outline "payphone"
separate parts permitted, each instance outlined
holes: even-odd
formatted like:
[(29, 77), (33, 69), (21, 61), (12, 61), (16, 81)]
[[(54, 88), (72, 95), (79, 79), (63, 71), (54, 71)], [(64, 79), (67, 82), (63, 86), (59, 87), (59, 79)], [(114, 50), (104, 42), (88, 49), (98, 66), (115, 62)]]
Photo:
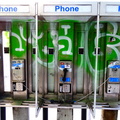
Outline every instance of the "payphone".
[(25, 70), (25, 60), (23, 59), (16, 59), (18, 60), (15, 59), (13, 60), (12, 61), (12, 82), (13, 94), (13, 98), (17, 99), (20, 98), (18, 99), (22, 98), (20, 99), (26, 99), (27, 95), (25, 94), (27, 94), (26, 85)]
[(113, 61), (109, 64), (108, 69), (108, 78), (109, 76), (108, 80), (107, 89), (107, 93), (114, 93), (119, 94), (120, 89), (119, 91), (120, 87), (120, 65), (119, 61)]
[[(60, 98), (65, 99), (72, 99), (72, 85), (73, 81), (72, 68), (73, 64), (72, 66), (72, 61), (59, 61), (59, 65), (58, 76), (58, 81), (59, 95), (59, 99), (62, 99)], [(67, 98), (64, 98), (64, 94), (65, 96)]]

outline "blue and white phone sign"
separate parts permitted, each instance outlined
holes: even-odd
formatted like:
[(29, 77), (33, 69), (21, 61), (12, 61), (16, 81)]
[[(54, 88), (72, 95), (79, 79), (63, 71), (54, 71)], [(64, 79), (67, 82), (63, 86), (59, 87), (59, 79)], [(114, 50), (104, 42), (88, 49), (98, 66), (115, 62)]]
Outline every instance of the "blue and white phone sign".
[(4, 5), (0, 6), (0, 13), (6, 13), (4, 12), (9, 13), (26, 13), (30, 12), (30, 10), (29, 6), (25, 5), (27, 6), (17, 6), (19, 5), (13, 6), (2, 6)]
[(85, 12), (90, 13), (92, 10), (92, 6), (90, 5), (44, 5), (43, 11), (46, 13), (62, 13), (66, 12), (64, 13), (69, 12), (69, 13), (72, 12), (72, 13)]

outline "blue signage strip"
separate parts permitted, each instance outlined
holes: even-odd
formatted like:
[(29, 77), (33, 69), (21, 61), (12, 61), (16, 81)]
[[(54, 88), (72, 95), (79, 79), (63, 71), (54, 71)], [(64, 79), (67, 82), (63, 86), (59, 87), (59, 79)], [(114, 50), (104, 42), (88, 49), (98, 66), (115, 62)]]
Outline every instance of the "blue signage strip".
[(120, 78), (109, 78), (109, 82), (120, 82)]
[(68, 76), (65, 81), (61, 80), (64, 78), (60, 78), (60, 82), (71, 82), (71, 80)]
[(114, 66), (110, 66), (109, 68), (120, 68), (120, 65), (112, 65)]
[(118, 12), (120, 12), (120, 6), (118, 6)]

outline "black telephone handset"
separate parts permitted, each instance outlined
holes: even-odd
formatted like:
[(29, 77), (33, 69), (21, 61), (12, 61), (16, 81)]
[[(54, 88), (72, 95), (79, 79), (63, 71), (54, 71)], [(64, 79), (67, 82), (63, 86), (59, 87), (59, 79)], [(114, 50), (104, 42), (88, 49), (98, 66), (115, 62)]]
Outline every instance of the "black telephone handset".
[(66, 81), (66, 77), (68, 70), (69, 69), (65, 68), (63, 69), (64, 75), (62, 79), (64, 83)]

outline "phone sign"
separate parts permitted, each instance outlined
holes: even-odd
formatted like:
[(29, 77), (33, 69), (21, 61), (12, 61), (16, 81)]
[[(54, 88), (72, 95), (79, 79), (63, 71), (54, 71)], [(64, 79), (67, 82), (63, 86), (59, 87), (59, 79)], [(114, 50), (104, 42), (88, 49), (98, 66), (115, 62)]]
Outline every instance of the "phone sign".
[(30, 12), (29, 6), (0, 6), (0, 10), (1, 14), (2, 12), (15, 13), (25, 13)]
[(63, 12), (67, 13), (71, 13), (69, 12), (76, 13), (82, 12), (86, 13), (84, 12), (89, 13), (93, 12), (92, 11), (92, 6), (90, 5), (44, 5), (43, 11), (45, 12), (43, 13), (65, 13)]

